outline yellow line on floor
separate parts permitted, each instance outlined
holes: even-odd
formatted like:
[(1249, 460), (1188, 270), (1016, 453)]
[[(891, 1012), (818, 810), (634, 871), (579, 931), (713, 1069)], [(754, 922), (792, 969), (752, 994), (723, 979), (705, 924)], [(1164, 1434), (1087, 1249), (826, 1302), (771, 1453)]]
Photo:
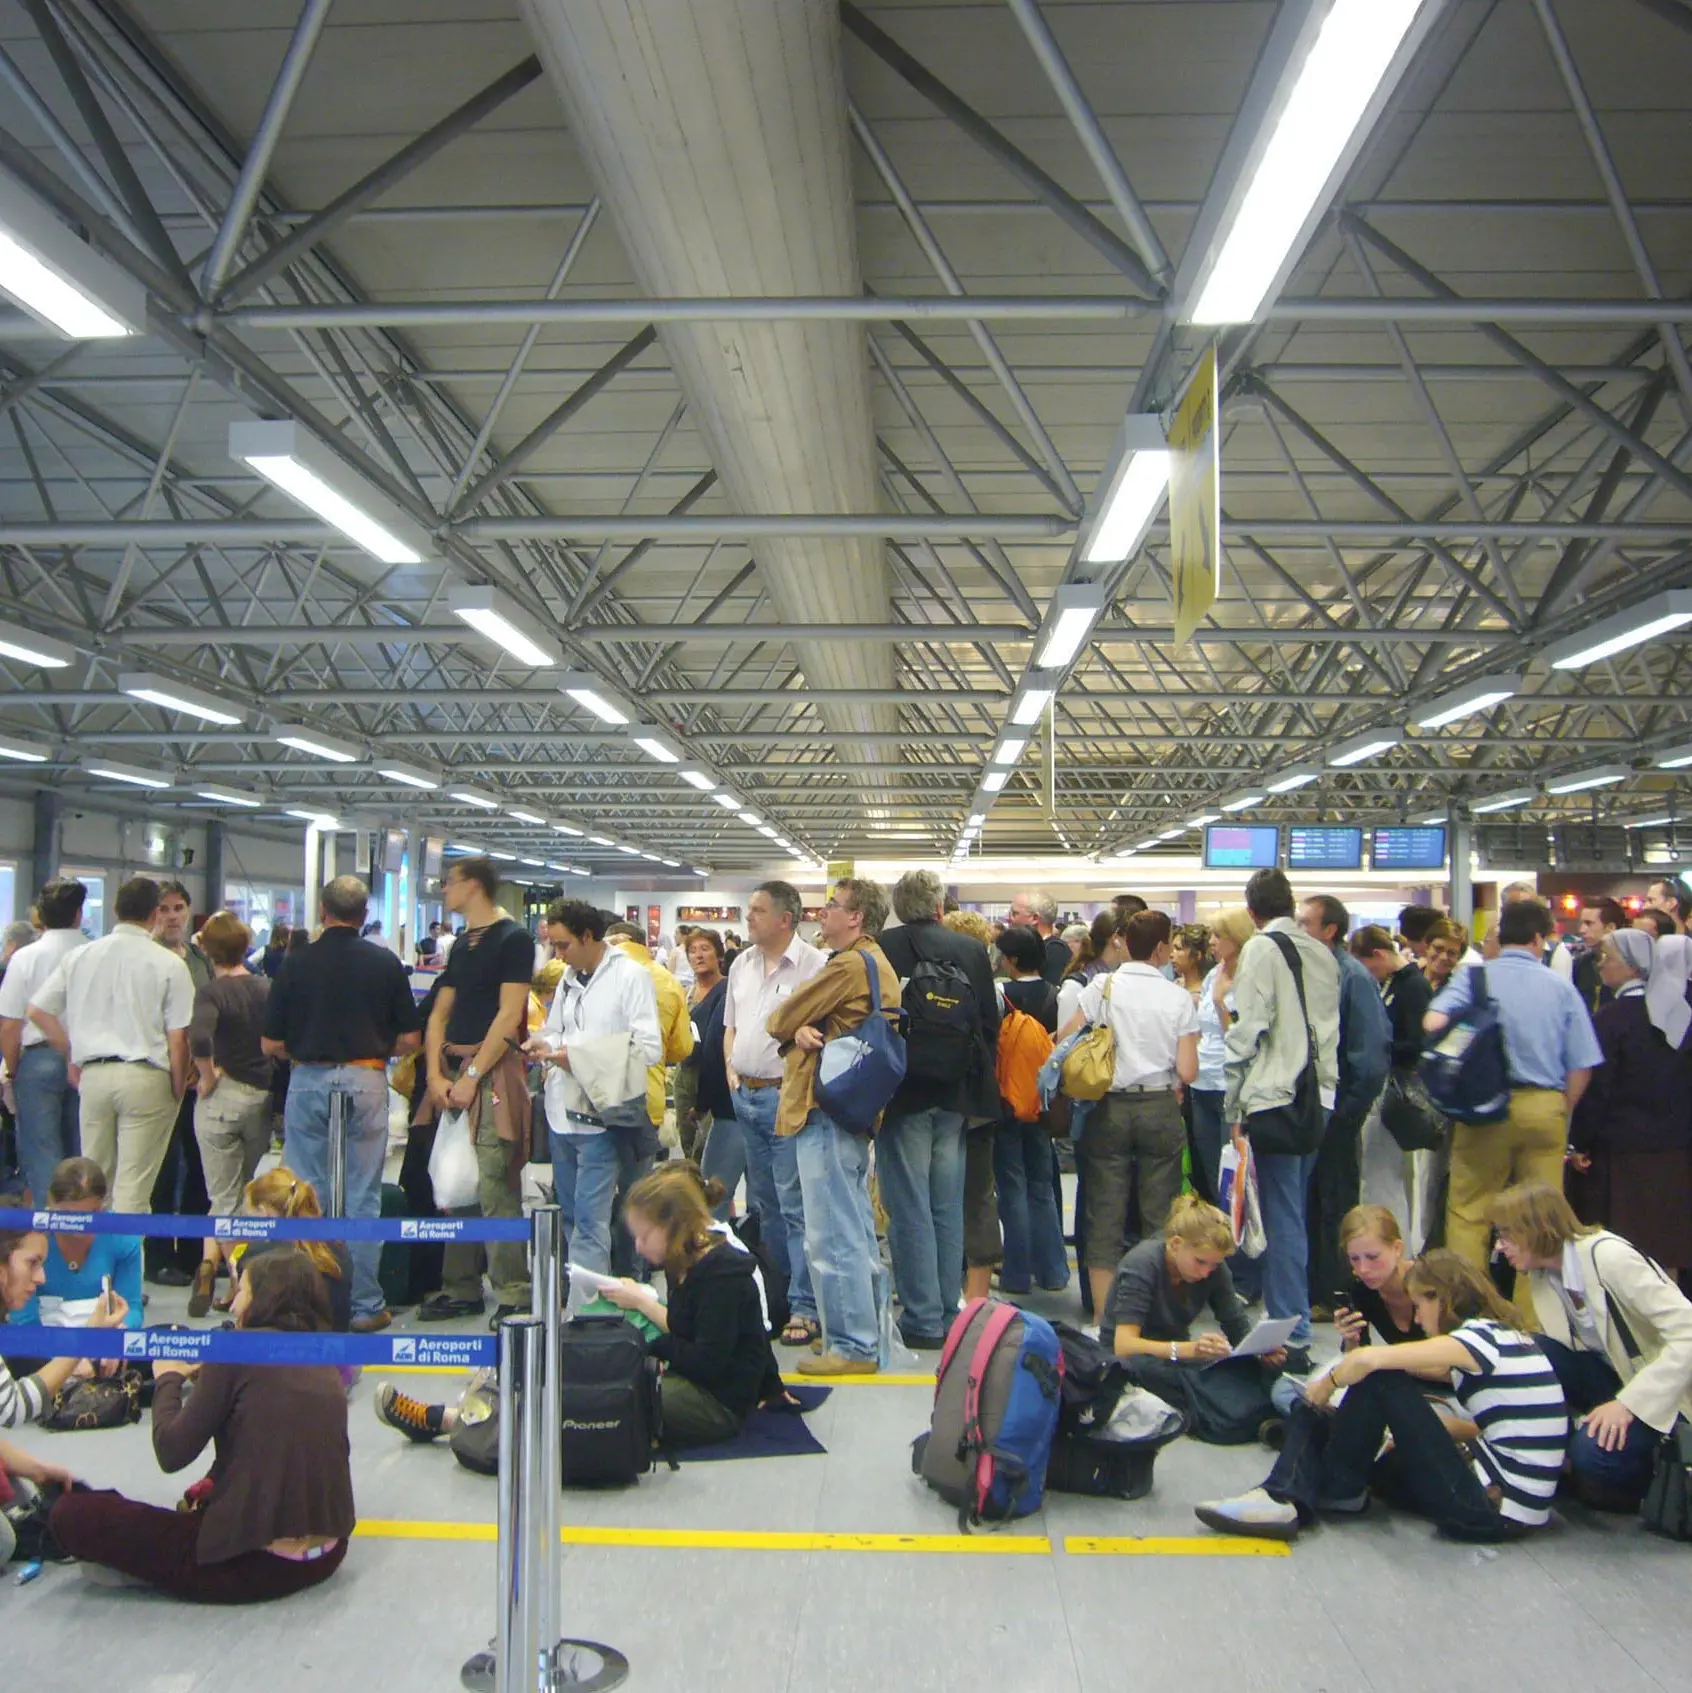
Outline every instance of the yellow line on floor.
[[(643, 1549), (832, 1552), (1022, 1556), (1051, 1554), (1055, 1548), (1049, 1536), (984, 1533), (980, 1535), (778, 1531), (697, 1530), (576, 1525), (563, 1528), (560, 1539), (564, 1545)], [(1061, 1544), (1069, 1556), (1290, 1557), (1291, 1545), (1273, 1540), (1211, 1536), (1126, 1537), (1069, 1536)], [(495, 1543), (498, 1534), (492, 1522), (373, 1520), (360, 1521), (355, 1533), (358, 1538)]]
[(1291, 1556), (1291, 1547), (1287, 1542), (1265, 1539), (1212, 1536), (1182, 1537), (1066, 1537), (1063, 1550), (1070, 1556), (1167, 1556), (1278, 1557)]
[[(657, 1549), (716, 1550), (889, 1552), (929, 1554), (1012, 1555), (1050, 1554), (1053, 1545), (1047, 1537), (1032, 1535), (944, 1535), (829, 1532), (650, 1529), (582, 1525), (565, 1527), (560, 1537), (564, 1545)], [(356, 1537), (416, 1540), (496, 1541), (496, 1527), (492, 1523), (427, 1521), (365, 1520), (355, 1529)]]

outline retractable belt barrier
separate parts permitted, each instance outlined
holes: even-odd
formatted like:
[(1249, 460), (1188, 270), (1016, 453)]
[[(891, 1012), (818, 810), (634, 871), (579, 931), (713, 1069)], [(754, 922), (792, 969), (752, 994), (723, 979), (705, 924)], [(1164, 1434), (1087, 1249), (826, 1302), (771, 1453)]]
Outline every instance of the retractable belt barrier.
[(146, 1361), (278, 1365), (414, 1365), (446, 1368), (492, 1366), (499, 1360), (496, 1336), (461, 1335), (300, 1333), (266, 1330), (82, 1328), (8, 1324), (0, 1327), (0, 1348), (13, 1357), (70, 1357)]
[(354, 1218), (346, 1217), (292, 1218), (95, 1213), (0, 1208), (0, 1230), (23, 1230), (29, 1232), (214, 1239), (236, 1241), (367, 1241), (421, 1244), (472, 1242), (530, 1242), (534, 1228), (527, 1218)]

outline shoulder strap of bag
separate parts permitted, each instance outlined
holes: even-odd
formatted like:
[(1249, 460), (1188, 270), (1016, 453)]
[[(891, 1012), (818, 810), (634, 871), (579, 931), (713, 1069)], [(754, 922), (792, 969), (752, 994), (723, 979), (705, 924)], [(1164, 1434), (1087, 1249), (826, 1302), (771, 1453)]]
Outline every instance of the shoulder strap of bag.
[(963, 1405), (962, 1446), (977, 1453), (973, 1487), (959, 1505), (960, 1532), (969, 1533), (972, 1522), (980, 1522), (994, 1480), (995, 1470), (994, 1458), (983, 1437), (980, 1424), (981, 1391), (994, 1350), (1021, 1311), (1013, 1305), (1001, 1303), (990, 1307), (968, 1364)]
[(874, 1017), (880, 1014), (881, 1004), (879, 985), (879, 973), (865, 951), (858, 953), (865, 967), (871, 1004), (870, 1017)]
[(1302, 962), (1298, 956), (1297, 945), (1287, 936), (1279, 932), (1269, 931), (1267, 937), (1277, 945), (1288, 965), (1293, 977), (1307, 1033), (1307, 1061), (1314, 1080), (1318, 1074), (1317, 1061), (1317, 1043), (1309, 1016), (1302, 969)]
[[(1636, 1363), (1642, 1360), (1643, 1354), (1618, 1306), (1609, 1286), (1604, 1280), (1597, 1250), (1603, 1242), (1601, 1238), (1593, 1244), (1592, 1261), (1605, 1295), (1606, 1309), (1617, 1330), (1627, 1356)], [(1642, 1253), (1640, 1255), (1655, 1273), (1666, 1282), (1666, 1273), (1652, 1260)]]

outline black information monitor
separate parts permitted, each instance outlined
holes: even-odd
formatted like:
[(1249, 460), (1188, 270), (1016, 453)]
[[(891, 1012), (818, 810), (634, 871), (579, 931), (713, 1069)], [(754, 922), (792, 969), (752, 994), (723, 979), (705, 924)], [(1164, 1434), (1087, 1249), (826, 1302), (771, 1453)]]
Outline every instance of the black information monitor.
[(1377, 827), (1373, 832), (1371, 860), (1373, 869), (1380, 871), (1438, 871), (1444, 868), (1446, 861), (1446, 828), (1442, 825)]
[(1292, 825), (1288, 831), (1288, 870), (1356, 871), (1362, 865), (1362, 828), (1354, 826)]
[(1277, 867), (1279, 860), (1280, 832), (1278, 826), (1215, 824), (1205, 827), (1204, 866), (1208, 869), (1256, 869)]

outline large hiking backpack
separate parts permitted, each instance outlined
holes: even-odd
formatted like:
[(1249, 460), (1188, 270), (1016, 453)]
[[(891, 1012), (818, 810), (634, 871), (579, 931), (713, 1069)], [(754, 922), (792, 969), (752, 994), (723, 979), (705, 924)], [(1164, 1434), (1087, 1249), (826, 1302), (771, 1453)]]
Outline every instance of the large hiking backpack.
[(871, 1005), (869, 1014), (860, 1026), (828, 1040), (819, 1054), (813, 1088), (816, 1105), (840, 1128), (855, 1135), (870, 1135), (906, 1074), (906, 1045), (882, 1013), (879, 970), (875, 960), (863, 952), (858, 953), (866, 971)]
[(1432, 1105), (1447, 1117), (1473, 1127), (1502, 1122), (1510, 1107), (1510, 1080), (1503, 1028), (1497, 1006), (1488, 992), (1484, 965), (1468, 969), (1469, 1002), (1441, 1034), (1432, 1038), (1420, 1059), (1419, 1072)]
[(918, 928), (910, 930), (915, 962), (901, 989), (900, 1030), (907, 1043), (906, 1078), (922, 1082), (947, 1083), (960, 1082), (976, 1071), (981, 1051), (981, 1019), (975, 991), (965, 970), (954, 960), (926, 958), (916, 951)]
[(1006, 1110), (1020, 1122), (1031, 1123), (1041, 1118), (1040, 1071), (1053, 1052), (1053, 1038), (1036, 1018), (1008, 1004), (1001, 1021), (997, 1058), (997, 1082)]
[(652, 1468), (654, 1443), (659, 1434), (658, 1372), (640, 1332), (619, 1316), (579, 1316), (565, 1323), (561, 1337), (560, 1405), (561, 1415), (561, 1479), (565, 1486), (625, 1486)]
[(1127, 1500), (1142, 1498), (1151, 1490), (1156, 1453), (1184, 1432), (1188, 1421), (1182, 1412), (1131, 1382), (1126, 1366), (1097, 1341), (1071, 1325), (1059, 1321), (1053, 1325), (1064, 1354), (1062, 1401), (1046, 1476), (1048, 1490)]
[(999, 1300), (972, 1300), (954, 1321), (940, 1360), (931, 1426), (913, 1445), (912, 1470), (956, 1508), (963, 1533), (978, 1523), (1031, 1515), (1041, 1507), (1052, 1440), (1057, 1426), (1063, 1376), (1063, 1354), (1052, 1326), (1041, 1317)]

